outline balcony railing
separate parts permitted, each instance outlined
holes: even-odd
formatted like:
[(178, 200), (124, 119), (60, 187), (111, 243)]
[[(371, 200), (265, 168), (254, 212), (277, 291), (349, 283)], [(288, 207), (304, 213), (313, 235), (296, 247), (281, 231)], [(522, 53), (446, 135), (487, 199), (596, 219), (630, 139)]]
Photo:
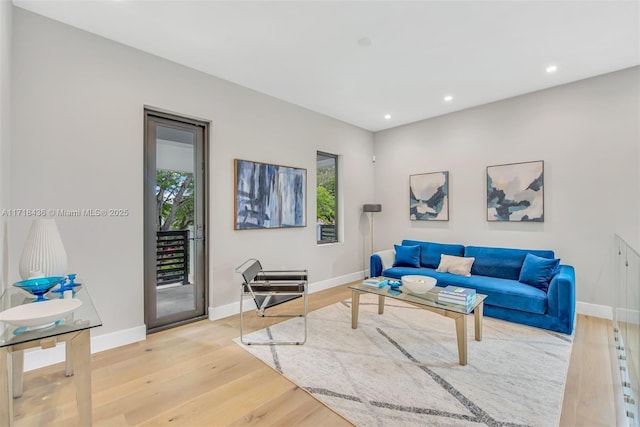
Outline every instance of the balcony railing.
[(317, 224), (317, 242), (320, 243), (333, 242), (337, 241), (336, 234), (336, 226), (333, 224)]
[(168, 284), (178, 283), (185, 284), (189, 283), (188, 277), (189, 267), (189, 230), (181, 230), (177, 231), (157, 231), (157, 250), (157, 260), (156, 264), (157, 286)]
[(639, 426), (640, 422), (638, 418), (640, 411), (639, 392), (640, 376), (640, 254), (627, 244), (623, 239), (616, 235), (614, 253), (615, 264), (614, 268), (615, 278), (614, 290), (615, 294), (614, 319), (614, 326), (618, 364), (622, 386), (629, 426)]

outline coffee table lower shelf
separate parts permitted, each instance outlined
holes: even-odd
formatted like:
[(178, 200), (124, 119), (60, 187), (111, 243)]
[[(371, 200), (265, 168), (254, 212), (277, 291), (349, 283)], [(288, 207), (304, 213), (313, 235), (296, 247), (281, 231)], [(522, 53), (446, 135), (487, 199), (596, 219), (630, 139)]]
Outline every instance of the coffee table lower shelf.
[(459, 361), (460, 365), (467, 365), (467, 337), (466, 316), (472, 312), (474, 316), (475, 332), (475, 341), (482, 341), (482, 331), (483, 305), (484, 295), (479, 295), (479, 303), (468, 313), (464, 313), (443, 307), (436, 306), (435, 303), (428, 305), (424, 303), (410, 300), (418, 298), (403, 294), (404, 298), (398, 298), (391, 295), (381, 295), (379, 290), (371, 287), (371, 290), (361, 288), (362, 285), (357, 285), (352, 287), (352, 329), (357, 329), (358, 321), (360, 295), (364, 293), (378, 294), (378, 314), (382, 315), (384, 311), (385, 298), (388, 297), (406, 302), (419, 308), (450, 318), (454, 319), (456, 330)]

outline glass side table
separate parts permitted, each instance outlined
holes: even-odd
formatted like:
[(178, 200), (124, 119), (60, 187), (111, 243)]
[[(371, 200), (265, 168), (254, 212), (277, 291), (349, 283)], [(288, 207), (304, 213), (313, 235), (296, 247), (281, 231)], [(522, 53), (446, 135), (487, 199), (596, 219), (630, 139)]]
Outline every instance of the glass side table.
[[(82, 301), (81, 305), (51, 326), (38, 329), (27, 329), (0, 322), (0, 425), (7, 426), (13, 425), (13, 398), (22, 396), (23, 382), (24, 350), (33, 347), (52, 348), (59, 342), (66, 342), (65, 375), (74, 376), (78, 414), (78, 425), (89, 426), (92, 422), (90, 329), (103, 325), (90, 297), (84, 286), (75, 287), (76, 293), (74, 297)], [(11, 285), (0, 297), (0, 312), (24, 304), (32, 304), (33, 298), (28, 293)], [(45, 297), (56, 300), (61, 294), (51, 292)]]

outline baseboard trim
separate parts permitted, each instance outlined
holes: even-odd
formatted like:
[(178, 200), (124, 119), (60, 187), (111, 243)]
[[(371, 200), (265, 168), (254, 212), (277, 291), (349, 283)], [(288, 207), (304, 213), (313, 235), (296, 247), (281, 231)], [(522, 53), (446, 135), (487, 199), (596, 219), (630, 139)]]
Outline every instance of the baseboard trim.
[[(146, 325), (141, 326), (97, 336), (91, 338), (91, 353), (97, 353), (106, 350), (145, 340), (146, 338)], [(65, 343), (59, 343), (56, 347), (48, 349), (29, 349), (24, 352), (24, 372), (29, 371), (65, 361)]]
[(323, 281), (310, 284), (309, 288), (309, 292), (313, 293), (328, 289), (359, 280), (363, 280), (365, 272), (363, 271), (358, 272), (352, 273), (347, 275), (341, 276)]
[(577, 301), (576, 304), (576, 312), (579, 314), (611, 320), (613, 319), (613, 314), (612, 307), (608, 306), (588, 303)]
[(92, 353), (96, 353), (117, 347), (137, 342), (146, 340), (146, 325), (140, 325), (140, 326), (93, 337), (91, 343), (92, 349)]
[(637, 310), (624, 309), (620, 308), (618, 311), (617, 317), (618, 321), (626, 323), (635, 324), (640, 324), (640, 312)]
[[(335, 287), (358, 280), (363, 279), (364, 275), (364, 271), (357, 272), (346, 275), (333, 278), (326, 280), (309, 284), (309, 292), (310, 294)], [(240, 305), (239, 301), (222, 306), (216, 307), (209, 307), (209, 319), (213, 321), (240, 313)], [(243, 302), (243, 311), (247, 311), (254, 310), (256, 307), (252, 299), (245, 299)]]

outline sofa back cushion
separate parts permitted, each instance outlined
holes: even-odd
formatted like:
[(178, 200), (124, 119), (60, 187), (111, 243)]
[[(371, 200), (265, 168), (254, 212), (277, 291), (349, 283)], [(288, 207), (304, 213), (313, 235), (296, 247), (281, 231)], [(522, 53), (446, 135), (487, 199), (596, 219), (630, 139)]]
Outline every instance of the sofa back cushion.
[(521, 269), (525, 258), (528, 253), (544, 258), (555, 258), (554, 252), (550, 250), (536, 250), (469, 246), (468, 246), (464, 250), (464, 256), (476, 258), (471, 270), (472, 275), (478, 275), (508, 279), (517, 280), (519, 279)]
[(413, 246), (417, 245), (421, 247), (421, 256), (420, 263), (422, 267), (424, 267), (436, 269), (440, 262), (442, 253), (443, 254), (454, 256), (464, 256), (464, 246), (456, 244), (444, 244), (432, 242), (427, 242), (408, 240), (402, 240), (402, 246)]

